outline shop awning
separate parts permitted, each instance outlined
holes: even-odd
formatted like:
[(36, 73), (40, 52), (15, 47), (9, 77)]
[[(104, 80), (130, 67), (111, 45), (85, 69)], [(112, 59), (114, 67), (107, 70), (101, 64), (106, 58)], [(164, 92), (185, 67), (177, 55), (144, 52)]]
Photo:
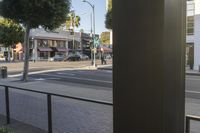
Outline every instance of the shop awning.
[(39, 48), (37, 49), (41, 52), (51, 52), (54, 51), (50, 48)]
[(105, 47), (101, 47), (97, 49), (99, 50), (97, 51), (101, 51), (111, 53), (112, 51), (112, 49), (110, 48)]
[(67, 52), (67, 48), (57, 48), (55, 49), (59, 52)]

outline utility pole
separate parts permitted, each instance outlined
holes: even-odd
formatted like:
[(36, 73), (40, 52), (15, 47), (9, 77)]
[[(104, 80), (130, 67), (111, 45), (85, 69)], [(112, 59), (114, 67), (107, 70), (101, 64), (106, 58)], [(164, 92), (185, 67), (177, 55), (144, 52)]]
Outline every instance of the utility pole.
[(88, 4), (92, 7), (93, 15), (93, 49), (94, 55), (93, 66), (96, 67), (96, 56), (95, 58), (96, 52), (95, 39), (95, 5), (93, 5), (89, 2), (86, 0), (81, 1), (84, 2)]

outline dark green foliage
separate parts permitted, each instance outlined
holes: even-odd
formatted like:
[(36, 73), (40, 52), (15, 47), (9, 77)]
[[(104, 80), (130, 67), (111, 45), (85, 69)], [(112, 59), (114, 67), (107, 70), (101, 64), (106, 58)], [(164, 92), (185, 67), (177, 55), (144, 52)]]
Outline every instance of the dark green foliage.
[(20, 42), (23, 42), (24, 36), (24, 30), (22, 26), (19, 26), (21, 25), (13, 21), (8, 19), (2, 19), (4, 18), (0, 19), (0, 43), (4, 45), (6, 47), (8, 47)]
[(2, 128), (0, 128), (0, 133), (11, 133), (8, 129)]
[(24, 44), (24, 51), (25, 55), (24, 62), (24, 70), (22, 80), (24, 81), (28, 81), (28, 77), (29, 59), (29, 33), (31, 28), (36, 28), (39, 26), (41, 26), (48, 30), (52, 30), (59, 27), (62, 23), (64, 23), (67, 17), (67, 15), (70, 9), (71, 4), (71, 0), (2, 0), (0, 3), (0, 13), (3, 17), (8, 18), (23, 24), (26, 29), (25, 31)]
[(65, 21), (70, 8), (71, 2), (70, 0), (2, 0), (4, 1), (0, 2), (0, 13), (3, 17), (12, 19), (25, 25), (29, 25), (30, 28), (36, 28), (40, 25), (46, 29), (50, 29), (51, 30), (60, 26), (60, 24), (64, 23)]
[(112, 29), (112, 0), (108, 0), (108, 12), (107, 10), (106, 16), (105, 25), (107, 29)]
[(107, 29), (112, 29), (112, 9), (108, 11), (106, 15), (106, 17), (105, 24)]

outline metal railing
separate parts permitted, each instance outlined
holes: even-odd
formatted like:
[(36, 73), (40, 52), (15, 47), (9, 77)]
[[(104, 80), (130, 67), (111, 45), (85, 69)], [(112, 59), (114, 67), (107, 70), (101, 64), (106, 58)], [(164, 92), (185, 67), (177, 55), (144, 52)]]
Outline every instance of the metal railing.
[(199, 121), (200, 123), (200, 116), (188, 115), (186, 117), (186, 133), (190, 133), (190, 122), (191, 120), (195, 121)]
[(52, 96), (60, 97), (65, 98), (76, 100), (88, 102), (98, 104), (112, 106), (114, 105), (111, 102), (101, 101), (90, 99), (85, 98), (81, 97), (77, 97), (64, 95), (47, 92), (44, 92), (35, 90), (31, 90), (23, 88), (16, 87), (4, 85), (0, 85), (0, 87), (4, 87), (5, 89), (5, 96), (6, 112), (6, 124), (10, 124), (10, 109), (9, 94), (9, 90), (12, 89), (25, 91), (37, 93), (41, 94), (45, 94), (47, 97), (47, 110), (48, 118), (47, 116), (48, 120), (48, 133), (53, 133), (52, 128)]

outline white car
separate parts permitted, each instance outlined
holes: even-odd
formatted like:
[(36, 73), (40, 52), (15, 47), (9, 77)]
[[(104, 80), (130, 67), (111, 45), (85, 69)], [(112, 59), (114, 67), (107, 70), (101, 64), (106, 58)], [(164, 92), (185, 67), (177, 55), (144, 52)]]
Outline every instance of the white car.
[(82, 54), (84, 55), (80, 55), (82, 61), (83, 60), (89, 60), (89, 56)]
[(54, 57), (50, 58), (50, 61), (63, 61), (64, 59), (64, 57), (60, 55), (55, 55)]
[(5, 57), (1, 55), (0, 56), (0, 61), (5, 61)]

